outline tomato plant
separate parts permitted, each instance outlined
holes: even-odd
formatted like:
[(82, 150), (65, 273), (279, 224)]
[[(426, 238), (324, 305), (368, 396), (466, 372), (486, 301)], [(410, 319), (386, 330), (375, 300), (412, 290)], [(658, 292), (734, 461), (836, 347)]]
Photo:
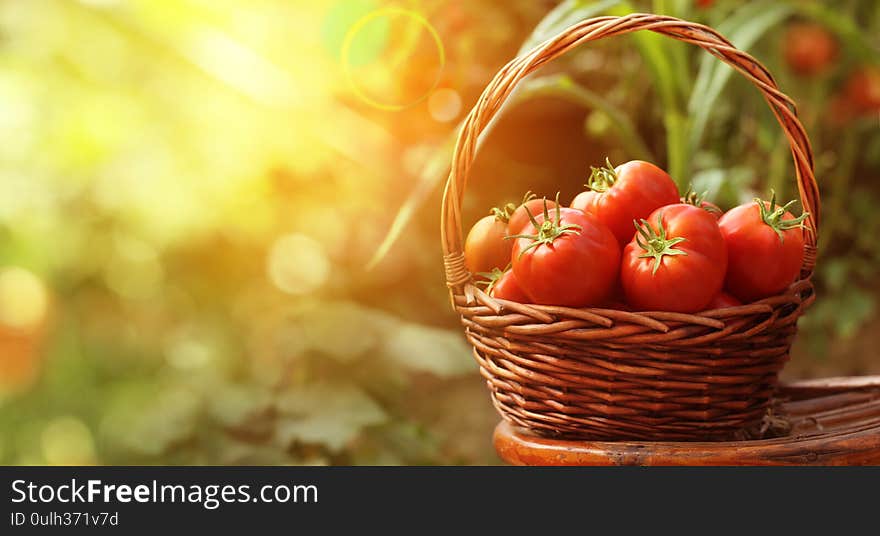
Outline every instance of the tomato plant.
[(562, 208), (557, 205), (551, 212), (545, 207), (542, 213), (530, 218), (530, 224), (515, 239), (512, 255), (512, 269), (517, 281), (533, 303), (580, 307), (597, 305), (609, 296), (615, 285), (620, 258), (620, 248), (613, 234), (593, 216), (572, 208)]
[(796, 73), (803, 76), (813, 76), (821, 73), (831, 65), (837, 54), (837, 43), (831, 34), (820, 24), (809, 22), (793, 23), (785, 33), (783, 43), (783, 54), (787, 64)]
[(802, 266), (804, 251), (803, 221), (808, 216), (806, 212), (796, 218), (787, 210), (796, 201), (792, 201), (782, 206), (777, 206), (774, 192), (769, 203), (756, 198), (754, 203), (743, 204), (728, 211), (719, 221), (719, 227), (727, 245), (729, 260), (725, 286), (726, 290), (741, 301), (747, 303), (780, 293), (796, 279)]
[(676, 185), (665, 171), (650, 163), (642, 161), (630, 161), (614, 168), (606, 159), (606, 167), (594, 168), (586, 185), (588, 189), (575, 197), (570, 206), (592, 214), (612, 231), (621, 246), (625, 245), (634, 236), (633, 221), (645, 218), (653, 211), (661, 206), (679, 203), (679, 195)]
[(705, 310), (712, 299), (722, 288), (727, 262), (727, 253), (724, 241), (715, 218), (706, 210), (687, 204), (674, 204), (657, 209), (637, 226), (637, 232), (630, 243), (624, 248), (621, 269), (621, 282), (628, 303), (636, 309), (671, 311), (689, 313)]
[(475, 275), (491, 272), (495, 268), (504, 268), (509, 264), (512, 246), (511, 241), (504, 239), (508, 234), (508, 218), (507, 211), (495, 208), (493, 213), (478, 220), (468, 233), (464, 246), (465, 262), (468, 269)]

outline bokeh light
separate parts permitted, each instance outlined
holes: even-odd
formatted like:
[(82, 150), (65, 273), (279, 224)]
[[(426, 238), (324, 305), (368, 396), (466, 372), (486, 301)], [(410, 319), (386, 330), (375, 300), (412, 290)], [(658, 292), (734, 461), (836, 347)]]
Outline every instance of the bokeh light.
[(429, 112), (432, 118), (437, 121), (443, 123), (452, 121), (458, 117), (462, 108), (462, 101), (460, 95), (455, 90), (448, 88), (442, 88), (433, 92), (429, 99), (428, 104)]
[(53, 465), (90, 465), (96, 463), (94, 442), (90, 429), (79, 419), (74, 417), (66, 416), (54, 419), (47, 424), (41, 436), (42, 452), (46, 463)]
[(321, 243), (315, 239), (303, 234), (296, 233), (281, 237), (273, 245), (268, 256), (268, 273), (273, 284), (286, 293), (297, 295), (307, 294), (314, 291), (324, 284), (330, 275), (331, 267), (330, 262)]
[(24, 329), (31, 328), (40, 324), (46, 316), (49, 302), (48, 293), (43, 283), (36, 275), (29, 271), (18, 267), (8, 267), (0, 270), (0, 323), (12, 328)]

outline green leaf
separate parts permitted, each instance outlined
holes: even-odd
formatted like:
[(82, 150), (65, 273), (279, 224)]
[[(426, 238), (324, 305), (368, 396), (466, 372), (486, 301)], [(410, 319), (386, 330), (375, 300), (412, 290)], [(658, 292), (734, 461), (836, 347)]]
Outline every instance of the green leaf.
[[(686, 89), (690, 84), (685, 47), (684, 43), (679, 43), (668, 37), (651, 31), (638, 31), (629, 35), (644, 61), (663, 106), (663, 120), (667, 138), (667, 170), (680, 188), (685, 186), (689, 172), (688, 146), (686, 142), (689, 122), (683, 111), (683, 100)], [(626, 2), (612, 11), (616, 15), (625, 15), (633, 11), (631, 4)]]
[(350, 383), (316, 383), (292, 388), (278, 397), (276, 405), (281, 416), (276, 427), (276, 437), (284, 445), (290, 445), (296, 442), (324, 444), (330, 451), (340, 451), (366, 427), (386, 423), (388, 417), (382, 407), (357, 386)]
[(457, 330), (453, 331), (414, 324), (402, 324), (389, 337), (382, 348), (383, 354), (393, 362), (414, 371), (427, 372), (443, 377), (448, 377), (473, 372), (476, 366), (471, 355), (471, 349)]
[(289, 347), (293, 348), (298, 346), (301, 352), (316, 352), (341, 362), (350, 362), (362, 356), (378, 345), (388, 327), (396, 322), (394, 318), (384, 312), (359, 305), (353, 302), (325, 300), (301, 305), (291, 316), (286, 332), (285, 339), (290, 341)]
[[(712, 55), (704, 54), (700, 61), (700, 66), (688, 106), (688, 110), (692, 119), (690, 138), (691, 152), (695, 151), (701, 142), (708, 122), (714, 110), (715, 104), (735, 70)], [(747, 51), (764, 35), (792, 13), (792, 7), (784, 4), (769, 4), (762, 2), (753, 2), (745, 5), (736, 11), (716, 29), (726, 37), (740, 50)]]
[(722, 207), (731, 207), (750, 200), (754, 197), (754, 193), (748, 191), (748, 186), (754, 178), (754, 173), (750, 168), (742, 167), (734, 167), (732, 168), (712, 168), (703, 170), (694, 174), (692, 182), (694, 191), (699, 192), (707, 192), (707, 199), (717, 203)]
[(398, 211), (386, 235), (367, 265), (367, 269), (375, 268), (388, 253), (392, 247), (403, 234), (412, 218), (425, 201), (446, 177), (450, 166), (450, 161), (458, 134), (462, 124), (460, 122), (454, 129), (443, 145), (437, 148), (435, 152), (422, 168), (415, 180), (415, 185)]
[(109, 411), (102, 423), (101, 430), (102, 434), (113, 447), (142, 456), (157, 456), (190, 437), (195, 431), (196, 420), (201, 406), (201, 401), (196, 394), (181, 386), (161, 387), (151, 383), (123, 385), (115, 397), (108, 402)]
[(247, 423), (265, 413), (270, 409), (272, 401), (268, 391), (257, 386), (239, 385), (224, 385), (221, 390), (211, 397), (208, 407), (208, 412), (224, 426), (239, 426)]
[(600, 2), (579, 0), (565, 0), (558, 5), (545, 16), (521, 46), (518, 55), (525, 53), (548, 39), (554, 37), (570, 26), (585, 19), (599, 15), (621, 3), (621, 0), (605, 0)]

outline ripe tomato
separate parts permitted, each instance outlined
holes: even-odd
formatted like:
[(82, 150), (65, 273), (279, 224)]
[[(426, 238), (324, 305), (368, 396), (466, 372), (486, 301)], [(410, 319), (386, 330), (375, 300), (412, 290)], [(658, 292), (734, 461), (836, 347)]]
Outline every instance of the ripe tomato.
[(708, 310), (725, 308), (738, 306), (742, 305), (742, 302), (726, 292), (722, 291), (717, 294), (709, 303), (706, 308)]
[(758, 199), (753, 203), (743, 204), (727, 212), (718, 222), (728, 248), (729, 262), (725, 285), (726, 290), (741, 301), (747, 303), (780, 293), (798, 277), (803, 261), (804, 248), (803, 221), (809, 214), (805, 213), (796, 218), (787, 210), (795, 201), (790, 202), (783, 206), (776, 206), (775, 193), (769, 203)]
[(708, 192), (705, 192), (701, 194), (698, 194), (690, 187), (685, 194), (685, 195), (680, 198), (681, 203), (689, 204), (703, 209), (707, 211), (717, 219), (720, 218), (723, 212), (716, 204), (705, 200)]
[(615, 286), (620, 258), (620, 249), (613, 234), (593, 216), (574, 209), (558, 207), (538, 215), (533, 223), (525, 228), (515, 241), (512, 254), (512, 270), (517, 281), (532, 303), (578, 307), (583, 307), (600, 304), (607, 298)]
[(465, 261), (468, 270), (476, 276), (490, 272), (495, 268), (505, 268), (510, 262), (512, 246), (512, 241), (504, 239), (508, 234), (508, 222), (504, 212), (495, 209), (494, 214), (482, 218), (472, 227), (467, 236), (464, 247)]
[(859, 69), (852, 74), (847, 81), (845, 91), (847, 99), (854, 109), (861, 113), (876, 113), (880, 112), (880, 66), (867, 66)]
[(795, 73), (805, 76), (811, 76), (816, 75), (827, 69), (832, 64), (837, 52), (837, 43), (828, 30), (820, 24), (803, 22), (790, 25), (784, 36), (783, 52), (786, 62)]
[[(544, 198), (537, 198), (530, 192), (528, 192), (519, 206), (507, 205), (510, 212), (508, 227), (510, 234), (516, 234), (521, 233), (530, 222), (530, 218), (529, 214), (536, 216), (543, 213), (544, 209)], [(557, 203), (551, 200), (546, 200), (548, 210), (557, 206)]]
[(638, 310), (657, 310), (690, 313), (703, 311), (717, 293), (721, 290), (727, 265), (727, 253), (724, 241), (715, 218), (705, 210), (688, 204), (676, 204), (658, 208), (642, 224), (630, 243), (624, 248), (621, 269), (621, 281), (628, 303)]
[(512, 270), (508, 270), (503, 273), (499, 270), (489, 288), (489, 294), (493, 297), (521, 303), (529, 303), (530, 300), (518, 283)]
[(610, 163), (606, 159), (607, 168), (593, 168), (591, 176), (586, 186), (588, 190), (577, 195), (570, 207), (591, 213), (612, 231), (621, 246), (627, 244), (635, 233), (633, 221), (645, 218), (658, 207), (679, 203), (679, 194), (676, 186), (668, 174), (653, 164), (641, 161), (631, 161), (612, 169)]

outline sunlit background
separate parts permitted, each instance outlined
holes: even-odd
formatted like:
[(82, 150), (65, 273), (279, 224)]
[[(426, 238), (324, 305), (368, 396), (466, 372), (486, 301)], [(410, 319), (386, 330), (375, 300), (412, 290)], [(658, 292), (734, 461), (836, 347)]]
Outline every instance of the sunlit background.
[[(498, 68), (519, 53), (584, 17), (640, 11), (662, 12), (710, 24), (764, 62), (797, 103), (814, 145), (825, 210), (817, 282), (821, 297), (805, 318), (786, 378), (878, 373), (880, 267), (880, 55), (880, 11), (874, 1), (715, 2), (348, 0), (8, 0), (0, 3), (0, 464), (497, 464), (490, 439), (497, 418), (447, 298), (439, 241), (439, 195), (457, 126)], [(758, 92), (703, 52), (658, 36), (642, 34), (583, 47), (525, 82), (487, 138), (469, 183), (467, 223), (528, 191), (572, 197), (590, 165), (641, 157), (665, 166), (682, 187), (692, 182), (726, 208), (775, 188), (786, 199), (796, 195), (787, 143)]]

